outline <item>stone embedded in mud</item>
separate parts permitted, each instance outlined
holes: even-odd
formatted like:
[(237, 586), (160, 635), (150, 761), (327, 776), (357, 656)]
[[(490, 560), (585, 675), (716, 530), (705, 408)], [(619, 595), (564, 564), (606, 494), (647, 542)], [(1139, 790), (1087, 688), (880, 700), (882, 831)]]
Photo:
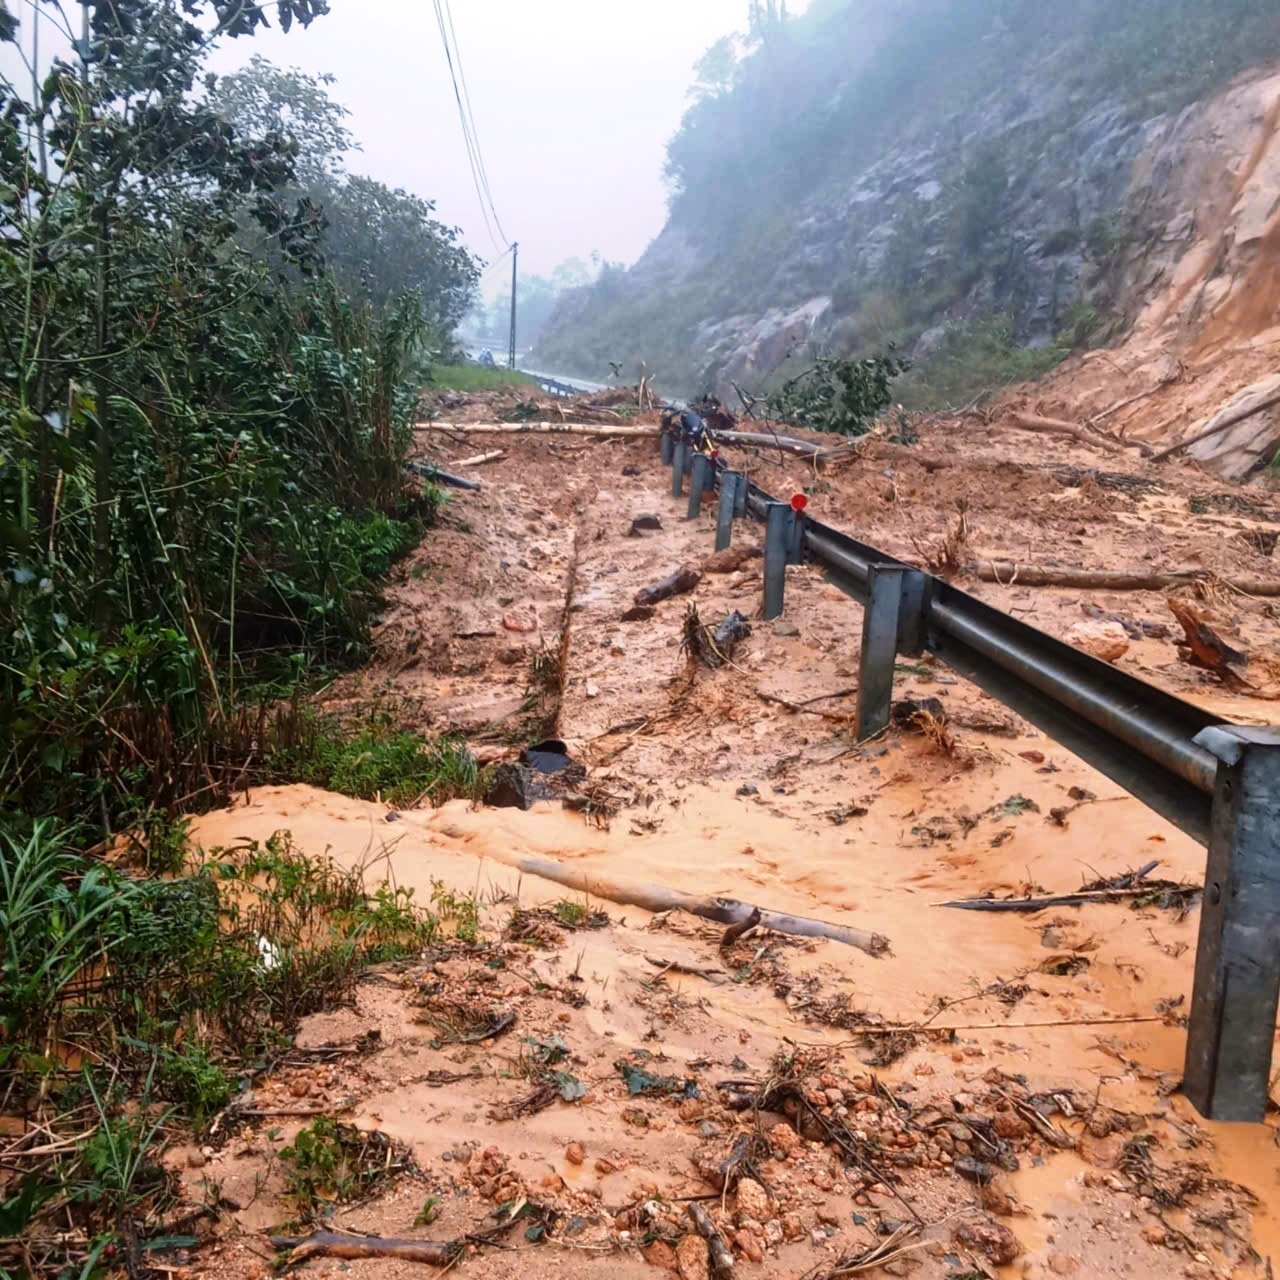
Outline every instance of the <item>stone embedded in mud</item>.
[(761, 558), (764, 550), (758, 545), (741, 545), (728, 548), (711, 556), (703, 565), (704, 571), (713, 574), (726, 574), (735, 572), (751, 559)]
[(751, 1178), (744, 1178), (738, 1183), (736, 1197), (736, 1207), (739, 1218), (748, 1218), (763, 1222), (771, 1216), (771, 1207), (768, 1195), (762, 1185)]
[(685, 1235), (676, 1247), (676, 1257), (678, 1273), (682, 1280), (709, 1280), (709, 1252), (707, 1244), (699, 1235)]
[(516, 633), (525, 634), (530, 634), (539, 630), (539, 622), (536, 607), (530, 604), (518, 606), (508, 611), (503, 618), (503, 625), (506, 630)]
[(757, 1264), (762, 1263), (764, 1256), (764, 1245), (763, 1238), (750, 1228), (745, 1227), (735, 1232), (734, 1241), (739, 1252), (751, 1262)]
[(801, 1147), (802, 1141), (799, 1136), (791, 1126), (784, 1122), (779, 1122), (770, 1129), (768, 1137), (770, 1147), (776, 1152), (780, 1153), (784, 1159)]
[(1117, 661), (1128, 653), (1130, 646), (1129, 638), (1123, 627), (1119, 623), (1107, 621), (1084, 621), (1075, 624), (1067, 632), (1065, 638), (1070, 644), (1099, 659), (1110, 663)]
[(933, 697), (910, 697), (895, 701), (891, 708), (891, 722), (898, 727), (919, 731), (931, 720), (946, 725), (948, 718), (946, 710), (940, 699)]
[(1125, 1139), (1123, 1135), (1117, 1134), (1101, 1139), (1094, 1138), (1091, 1134), (1085, 1134), (1079, 1139), (1079, 1154), (1084, 1161), (1096, 1168), (1110, 1170), (1115, 1169), (1119, 1166), (1124, 1154)]
[(565, 1152), (566, 1158), (571, 1164), (578, 1165), (582, 1165), (585, 1159), (585, 1151), (583, 1145), (579, 1142), (574, 1141), (568, 1144)]
[(629, 537), (639, 537), (643, 531), (660, 531), (663, 527), (660, 517), (652, 514), (641, 514), (633, 519), (628, 535)]
[(506, 762), (496, 766), (484, 796), (484, 802), (488, 807), (530, 809), (535, 799), (531, 773), (525, 766), (510, 762)]
[(1021, 1244), (1008, 1228), (990, 1218), (982, 1218), (961, 1223), (951, 1234), (954, 1242), (981, 1254), (997, 1266), (1007, 1266), (1014, 1262), (1023, 1252)]
[[(953, 1166), (957, 1174), (963, 1178), (980, 1186), (984, 1186), (990, 1183), (996, 1175), (996, 1169), (991, 1165), (978, 1160), (967, 1158), (962, 1158), (955, 1161)], [(957, 1140), (958, 1144), (964, 1140)]]
[(642, 1252), (646, 1262), (650, 1265), (659, 1269), (673, 1273), (677, 1271), (677, 1259), (675, 1251), (665, 1241), (657, 1240), (644, 1248)]

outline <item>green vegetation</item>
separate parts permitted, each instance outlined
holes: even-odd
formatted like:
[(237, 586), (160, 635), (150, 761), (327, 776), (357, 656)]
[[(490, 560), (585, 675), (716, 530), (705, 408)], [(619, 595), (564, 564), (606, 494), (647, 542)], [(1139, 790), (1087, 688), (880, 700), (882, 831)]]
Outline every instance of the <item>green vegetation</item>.
[(808, 370), (787, 382), (768, 402), (771, 416), (812, 429), (854, 436), (864, 435), (884, 410), (893, 402), (892, 382), (910, 368), (907, 363), (892, 356), (876, 356), (856, 361), (820, 358)]
[(432, 388), (462, 392), (472, 392), (537, 386), (537, 380), (517, 370), (484, 366), (476, 364), (451, 364), (434, 366), (429, 382)]
[(304, 1221), (325, 1215), (336, 1204), (356, 1199), (370, 1192), (382, 1181), (409, 1167), (407, 1160), (384, 1135), (377, 1132), (366, 1132), (321, 1116), (299, 1132), (291, 1145), (280, 1150), (279, 1157), (286, 1174), (287, 1194)]
[[(87, 1136), (28, 1164), (29, 1180), (0, 1209), (8, 1236), (19, 1236), (49, 1205), (74, 1202), (91, 1239), (135, 1236), (162, 1218), (171, 1201), (167, 1179), (156, 1158), (174, 1125), (202, 1125), (231, 1101), (236, 1082), (264, 1053), (285, 1043), (302, 1017), (347, 998), (366, 965), (420, 954), (442, 937), (439, 919), (414, 904), (412, 891), (386, 884), (366, 889), (367, 868), (345, 869), (295, 850), (287, 834), (214, 852), (196, 872), (166, 880), (133, 880), (75, 851), (70, 833), (47, 820), (36, 823), (25, 840), (0, 835), (0, 1073), (11, 1109), (29, 1109), (59, 1130), (84, 1133), (86, 1107), (91, 1118)], [(296, 1187), (348, 1184), (343, 1165), (325, 1166), (317, 1133), (317, 1147), (294, 1143)], [(93, 1065), (74, 1072), (61, 1064), (79, 1057)], [(365, 1150), (375, 1137), (359, 1135)]]
[(292, 746), (278, 750), (270, 759), (274, 773), (364, 800), (381, 797), (387, 803), (408, 807), (474, 795), (479, 778), (476, 762), (462, 742), (449, 738), (429, 739), (415, 732), (397, 727), (387, 714), (377, 714), (359, 728), (339, 720), (307, 717)]
[(898, 399), (906, 408), (922, 408), (943, 405), (960, 408), (1010, 383), (1029, 380), (1042, 376), (1063, 360), (1070, 348), (1057, 345), (1036, 349), (1019, 346), (1014, 342), (1012, 322), (1008, 316), (997, 316), (985, 320), (951, 326), (937, 349), (919, 362), (897, 390)]
[[(146, 1238), (170, 1219), (174, 1189), (156, 1155), (175, 1134), (206, 1124), (307, 1015), (348, 997), (366, 965), (419, 954), (442, 936), (439, 919), (371, 868), (344, 868), (294, 849), (286, 835), (217, 852), (198, 866), (187, 855), (185, 813), (217, 803), (242, 782), (298, 776), (404, 804), (471, 792), (476, 765), (462, 749), (373, 722), (349, 732), (299, 712), (312, 681), (362, 656), (382, 581), (433, 520), (441, 495), (406, 485), (403, 466), (421, 389), (436, 362), (456, 358), (452, 331), (473, 300), (479, 269), (425, 200), (342, 171), (350, 139), (324, 82), (260, 62), (219, 82), (205, 72), (211, 38), (252, 35), (268, 7), (234, 0), (88, 0), (88, 41), (38, 69), (32, 92), (0, 79), (0, 763), (0, 1084), (7, 1112), (44, 1127), (52, 1141), (5, 1162), (16, 1174), (0, 1190), (0, 1273), (100, 1276), (109, 1264), (140, 1273)], [(286, 29), (324, 14), (326, 0), (279, 0), (269, 8)], [(26, 30), (0, 1), (0, 43), (26, 42)]]

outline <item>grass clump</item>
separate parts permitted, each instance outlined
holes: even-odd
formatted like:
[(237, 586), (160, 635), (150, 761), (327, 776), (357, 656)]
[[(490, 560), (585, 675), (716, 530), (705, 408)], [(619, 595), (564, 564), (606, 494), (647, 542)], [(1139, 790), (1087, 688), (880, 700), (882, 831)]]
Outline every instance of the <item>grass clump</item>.
[(378, 799), (407, 809), (424, 803), (439, 804), (450, 799), (473, 796), (480, 778), (477, 763), (463, 742), (451, 737), (431, 738), (395, 725), (389, 716), (380, 715), (355, 730), (332, 718), (318, 718), (305, 725), (297, 743), (280, 751), (273, 762), (274, 770), (286, 777), (364, 800)]
[(431, 370), (430, 385), (433, 389), (471, 392), (517, 388), (538, 387), (537, 380), (519, 371), (468, 363), (455, 365), (437, 365)]

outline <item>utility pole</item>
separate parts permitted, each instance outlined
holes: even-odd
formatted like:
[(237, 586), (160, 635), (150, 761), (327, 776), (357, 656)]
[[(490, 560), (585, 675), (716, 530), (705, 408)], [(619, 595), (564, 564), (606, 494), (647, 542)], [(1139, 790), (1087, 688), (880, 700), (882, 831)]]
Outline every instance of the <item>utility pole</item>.
[(516, 366), (517, 336), (517, 285), (518, 243), (513, 243), (512, 248), (513, 263), (512, 268), (511, 305), (509, 351), (509, 368), (514, 370)]

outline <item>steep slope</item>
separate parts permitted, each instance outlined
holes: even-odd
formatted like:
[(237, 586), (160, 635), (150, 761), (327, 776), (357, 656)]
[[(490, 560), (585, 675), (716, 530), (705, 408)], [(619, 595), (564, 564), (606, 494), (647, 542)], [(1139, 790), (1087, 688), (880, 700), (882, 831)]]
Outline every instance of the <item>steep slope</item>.
[[(1270, 0), (1136, 0), (1121, 7), (1085, 0), (1046, 6), (1023, 0), (827, 0), (801, 19), (758, 26), (736, 66), (716, 79), (703, 67), (699, 95), (669, 151), (674, 192), (669, 223), (634, 269), (607, 272), (595, 287), (568, 295), (537, 353), (545, 364), (597, 373), (608, 360), (647, 360), (673, 390), (765, 383), (789, 355), (801, 358), (818, 347), (849, 354), (895, 343), (926, 361), (938, 351), (962, 359), (967, 336), (994, 321), (1007, 347), (1098, 342), (1125, 331), (1166, 293), (1170, 314), (1184, 311), (1163, 269), (1143, 275), (1142, 265), (1166, 263), (1207, 216), (1243, 249), (1255, 240), (1232, 193), (1239, 181), (1252, 219), (1279, 190), (1264, 147), (1251, 165), (1266, 90), (1223, 90), (1233, 78), (1280, 54), (1280, 12)], [(1036, 362), (1011, 361), (1009, 375), (1036, 370)], [(1217, 270), (1208, 256), (1199, 275)]]
[(1235, 426), (1190, 448), (1190, 455), (1230, 478), (1241, 479), (1271, 461), (1280, 445), (1280, 247), (1280, 70), (1271, 68), (1243, 75), (1213, 99), (1152, 126), (1135, 166), (1126, 208), (1131, 219), (1142, 219), (1153, 233), (1116, 254), (1114, 281), (1121, 307), (1135, 319), (1131, 330), (1118, 346), (1072, 358), (1033, 393), (1042, 412), (1102, 422), (1126, 436), (1165, 445), (1192, 439), (1229, 411), (1260, 406)]

